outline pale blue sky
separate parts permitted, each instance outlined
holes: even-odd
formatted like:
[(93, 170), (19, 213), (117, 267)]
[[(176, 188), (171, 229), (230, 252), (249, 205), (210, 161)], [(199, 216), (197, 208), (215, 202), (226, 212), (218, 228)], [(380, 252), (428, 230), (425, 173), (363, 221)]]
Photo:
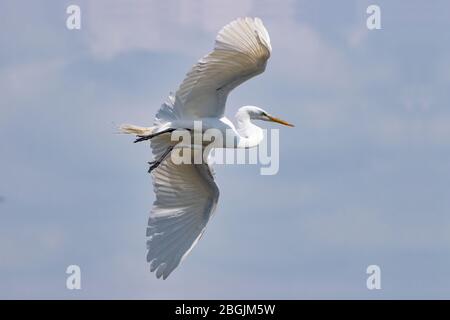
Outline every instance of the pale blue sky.
[[(264, 1), (249, 0), (228, 1), (5, 1), (0, 4), (0, 256), (0, 298), (355, 298), (450, 298), (450, 35), (449, 4), (445, 1)], [(265, 73), (235, 90), (228, 100), (227, 114), (232, 117), (240, 105), (255, 104), (298, 125), (293, 129), (281, 128), (280, 172), (274, 176), (260, 176), (258, 166), (218, 166), (216, 178), (221, 190), (218, 209), (202, 240), (178, 269), (165, 281), (155, 279), (145, 260), (145, 233), (148, 214), (154, 198), (146, 163), (150, 156), (149, 146), (132, 144), (130, 137), (113, 134), (115, 124), (126, 122), (148, 125), (169, 91), (175, 90), (192, 64), (211, 49), (216, 32), (227, 22), (244, 15), (261, 17), (271, 35), (273, 54)], [(82, 30), (69, 32), (65, 26), (67, 5), (79, 4), (82, 11)], [(382, 269), (382, 291), (366, 290), (366, 266), (377, 263)], [(65, 287), (67, 265), (78, 264), (82, 271), (82, 291), (69, 291)], [(381, 7), (382, 30), (368, 31), (366, 27), (366, 7), (373, 2)]]

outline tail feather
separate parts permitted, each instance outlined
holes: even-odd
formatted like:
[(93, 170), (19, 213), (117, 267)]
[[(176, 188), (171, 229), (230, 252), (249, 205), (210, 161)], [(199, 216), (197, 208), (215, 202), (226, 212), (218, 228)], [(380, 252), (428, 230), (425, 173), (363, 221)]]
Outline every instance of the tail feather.
[(142, 127), (134, 125), (128, 124), (125, 124), (121, 125), (119, 129), (120, 129), (122, 133), (128, 134), (141, 135), (143, 136), (151, 134), (154, 131), (155, 127)]

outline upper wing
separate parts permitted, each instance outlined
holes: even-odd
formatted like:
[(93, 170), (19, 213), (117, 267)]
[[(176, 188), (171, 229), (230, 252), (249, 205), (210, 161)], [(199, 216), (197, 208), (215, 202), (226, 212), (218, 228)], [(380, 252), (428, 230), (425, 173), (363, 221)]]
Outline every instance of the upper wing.
[(169, 157), (152, 172), (154, 189), (156, 197), (150, 216), (147, 231), (148, 239), (147, 243), (148, 251), (147, 258), (152, 272), (156, 270), (156, 277), (166, 279), (169, 275), (190, 252), (202, 235), (218, 201), (219, 191), (210, 171), (207, 163), (199, 164), (174, 164)]
[(260, 18), (238, 18), (226, 26), (219, 33), (216, 39), (214, 50), (199, 61), (188, 73), (176, 93), (174, 111), (179, 117), (191, 119), (206, 117), (221, 117), (224, 113), (226, 99), (230, 91), (248, 79), (263, 72), (271, 52), (270, 38)]

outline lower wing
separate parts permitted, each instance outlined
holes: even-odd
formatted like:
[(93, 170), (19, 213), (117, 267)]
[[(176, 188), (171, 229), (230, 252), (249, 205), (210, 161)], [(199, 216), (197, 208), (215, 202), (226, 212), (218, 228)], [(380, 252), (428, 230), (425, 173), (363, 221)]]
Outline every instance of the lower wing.
[[(147, 231), (148, 240), (147, 245), (148, 249), (147, 260), (150, 264), (151, 272), (156, 271), (156, 277), (166, 279), (171, 273), (189, 253), (201, 237), (211, 216), (215, 209), (218, 201), (219, 191), (207, 163), (197, 164), (175, 164), (170, 156), (152, 172), (154, 190), (156, 197), (149, 219)], [(152, 147), (159, 148), (158, 144), (164, 144), (164, 139), (156, 139), (152, 143)]]

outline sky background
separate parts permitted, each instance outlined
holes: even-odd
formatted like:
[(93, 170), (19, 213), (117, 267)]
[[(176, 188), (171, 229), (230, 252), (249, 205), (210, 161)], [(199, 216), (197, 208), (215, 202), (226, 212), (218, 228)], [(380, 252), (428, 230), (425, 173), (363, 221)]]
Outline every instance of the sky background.
[[(337, 298), (450, 298), (450, 18), (449, 1), (258, 1), (254, 0), (84, 1), (43, 1), (3, 0), (0, 7), (0, 298), (139, 298), (146, 299)], [(280, 170), (276, 176), (261, 176), (257, 165), (216, 165), (216, 180), (221, 190), (218, 208), (201, 241), (166, 281), (157, 280), (146, 262), (146, 224), (154, 197), (147, 165), (151, 152), (147, 144), (135, 145), (129, 136), (115, 134), (117, 124), (125, 122), (148, 125), (170, 91), (176, 90), (191, 65), (212, 48), (216, 33), (224, 25), (240, 16), (259, 16), (271, 35), (273, 53), (265, 73), (237, 88), (228, 99), (227, 115), (231, 117), (241, 105), (257, 105), (297, 125), (294, 129), (280, 128)], [(82, 30), (69, 31), (66, 27), (66, 7), (72, 3), (82, 7)], [(73, 263), (81, 267), (82, 290), (66, 290), (66, 268)], [(366, 27), (366, 7), (371, 4), (380, 5), (382, 30), (369, 31)], [(382, 290), (366, 289), (366, 267), (372, 264), (380, 265)], [(263, 122), (268, 129), (277, 127)]]

